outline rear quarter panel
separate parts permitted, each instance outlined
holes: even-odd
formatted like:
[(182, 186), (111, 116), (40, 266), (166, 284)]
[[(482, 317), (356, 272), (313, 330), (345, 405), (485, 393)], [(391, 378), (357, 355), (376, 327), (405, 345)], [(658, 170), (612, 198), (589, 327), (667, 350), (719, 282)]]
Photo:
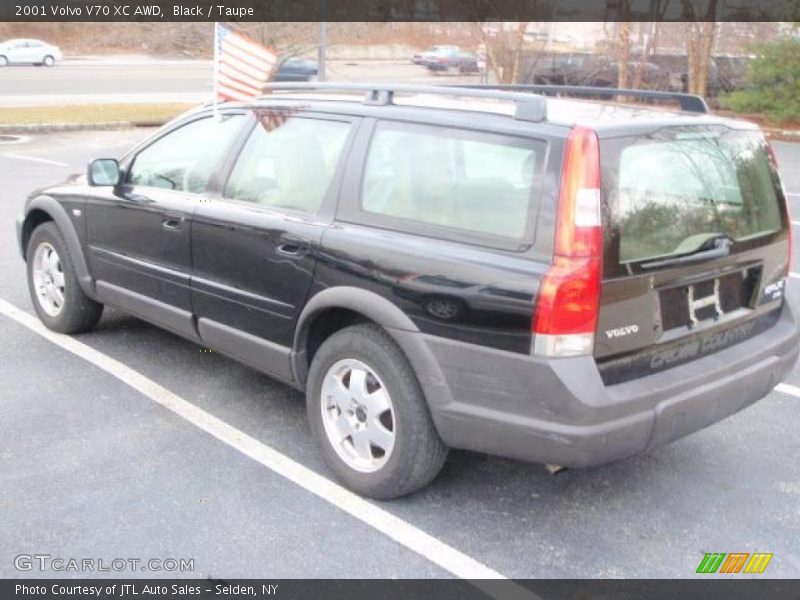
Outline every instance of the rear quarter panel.
[[(363, 169), (371, 134), (371, 119), (365, 119), (349, 160), (336, 221), (324, 234), (312, 295), (330, 287), (353, 286), (368, 290), (392, 302), (407, 314), (421, 332), (454, 340), (528, 355), (531, 348), (531, 324), (535, 300), (540, 282), (551, 261), (554, 217), (563, 142), (562, 131), (551, 127), (544, 134), (537, 130), (538, 124), (512, 121), (506, 117), (501, 120), (506, 133), (531, 136), (547, 142), (548, 150), (540, 201), (531, 212), (533, 234), (529, 245), (517, 251), (497, 248), (357, 223), (344, 208), (359, 202)], [(451, 122), (432, 121), (426, 124), (452, 126), (495, 132), (493, 127), (480, 128), (481, 116), (455, 114)], [(403, 120), (403, 111), (395, 109), (390, 118)], [(411, 113), (414, 123), (421, 123), (419, 114)]]

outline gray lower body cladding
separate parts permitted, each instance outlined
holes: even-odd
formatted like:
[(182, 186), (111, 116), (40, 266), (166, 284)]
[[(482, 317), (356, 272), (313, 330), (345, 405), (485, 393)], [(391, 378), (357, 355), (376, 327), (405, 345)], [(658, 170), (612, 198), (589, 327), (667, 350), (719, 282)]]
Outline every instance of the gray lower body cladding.
[(449, 446), (531, 461), (575, 467), (595, 465), (621, 459), (669, 442), (720, 421), (766, 396), (797, 361), (800, 332), (789, 304), (785, 302), (775, 326), (736, 345), (680, 366), (616, 385), (604, 385), (593, 357), (550, 359), (526, 356), (409, 332), (394, 331), (395, 337), (411, 356), (424, 389), (440, 435)]

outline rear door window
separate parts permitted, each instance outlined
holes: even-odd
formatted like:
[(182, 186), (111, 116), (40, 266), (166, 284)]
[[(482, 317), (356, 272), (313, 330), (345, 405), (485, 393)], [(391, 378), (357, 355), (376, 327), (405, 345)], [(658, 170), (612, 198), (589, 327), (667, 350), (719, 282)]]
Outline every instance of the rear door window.
[(466, 239), (470, 241), (504, 241), (518, 247), (528, 238), (532, 229), (532, 214), (539, 196), (546, 144), (536, 140), (438, 127), (382, 122), (377, 125), (369, 150), (362, 184), (361, 209), (368, 220), (398, 229)]
[(329, 188), (342, 153), (351, 126), (349, 122), (296, 117), (282, 117), (278, 114), (264, 111), (257, 114), (258, 122), (240, 155), (225, 187), (224, 196), (229, 199), (253, 203), (273, 208), (280, 208), (312, 213), (318, 210)]
[(623, 265), (653, 259), (661, 259), (695, 252), (711, 239), (722, 235), (738, 242), (753, 240), (782, 229), (781, 204), (778, 194), (779, 185), (762, 136), (757, 132), (732, 130), (724, 127), (692, 128), (666, 128), (646, 136), (602, 141), (603, 185), (611, 227), (618, 239), (618, 262)]

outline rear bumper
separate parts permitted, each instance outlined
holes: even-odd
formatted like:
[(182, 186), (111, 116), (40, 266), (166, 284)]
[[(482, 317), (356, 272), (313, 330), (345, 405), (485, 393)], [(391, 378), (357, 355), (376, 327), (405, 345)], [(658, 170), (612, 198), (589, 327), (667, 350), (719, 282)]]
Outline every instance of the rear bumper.
[(413, 359), (440, 435), (449, 446), (532, 461), (574, 467), (596, 465), (624, 458), (671, 441), (708, 426), (756, 402), (776, 386), (797, 361), (800, 336), (794, 314), (786, 301), (776, 324), (768, 330), (734, 346), (675, 368), (616, 385), (604, 386), (593, 357), (550, 359), (515, 354), (407, 332), (400, 335), (401, 346), (412, 345), (429, 360)]

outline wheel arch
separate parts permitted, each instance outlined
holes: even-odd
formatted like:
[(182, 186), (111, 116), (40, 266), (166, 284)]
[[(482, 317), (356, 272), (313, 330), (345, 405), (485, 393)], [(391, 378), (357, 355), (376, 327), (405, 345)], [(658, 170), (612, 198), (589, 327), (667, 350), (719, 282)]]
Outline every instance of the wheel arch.
[(342, 328), (358, 322), (374, 322), (388, 331), (390, 335), (393, 329), (416, 332), (420, 331), (414, 323), (399, 307), (380, 295), (363, 289), (349, 286), (339, 286), (320, 291), (309, 300), (298, 318), (294, 339), (293, 350), (295, 379), (301, 384), (305, 383), (309, 365), (317, 348), (328, 336)]
[(42, 224), (48, 222), (54, 222), (65, 240), (80, 285), (85, 294), (91, 298), (96, 299), (93, 282), (85, 258), (81, 243), (74, 225), (63, 206), (50, 196), (39, 196), (28, 203), (20, 232), (20, 249), (24, 259), (26, 259), (27, 249), (33, 231)]
[[(295, 332), (292, 365), (296, 386), (300, 389), (305, 389), (309, 367), (315, 350), (327, 337), (346, 326), (360, 322), (372, 322), (380, 326), (397, 344), (409, 362), (421, 386), (435, 424), (441, 432), (439, 414), (442, 408), (453, 401), (452, 396), (438, 362), (425, 340), (425, 336), (416, 325), (396, 304), (374, 292), (350, 286), (342, 286), (324, 289), (310, 299), (299, 316)], [(329, 320), (334, 321), (321, 330), (326, 335), (316, 340), (310, 337), (316, 324), (325, 323)]]

